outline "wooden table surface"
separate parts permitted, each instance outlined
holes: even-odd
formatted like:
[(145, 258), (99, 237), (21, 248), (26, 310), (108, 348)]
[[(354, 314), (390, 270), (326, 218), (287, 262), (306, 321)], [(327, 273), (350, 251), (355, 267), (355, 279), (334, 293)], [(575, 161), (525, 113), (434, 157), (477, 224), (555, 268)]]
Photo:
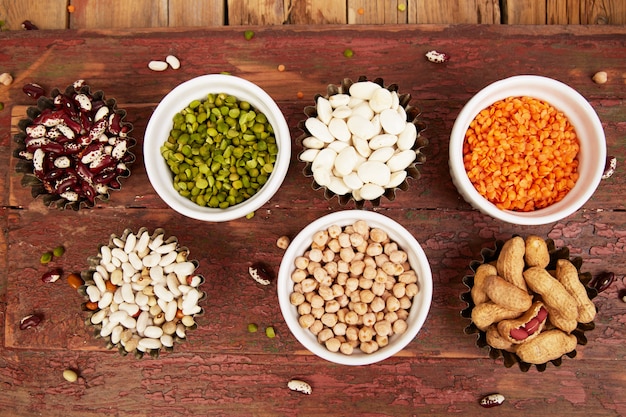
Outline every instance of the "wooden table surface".
[[(504, 415), (626, 415), (626, 305), (616, 295), (626, 284), (626, 190), (622, 166), (626, 149), (626, 28), (622, 26), (383, 26), (322, 26), (254, 27), (255, 37), (245, 41), (242, 28), (114, 30), (18, 31), (0, 33), (0, 72), (10, 72), (16, 80), (10, 87), (0, 86), (0, 173), (0, 324), (0, 416), (292, 416), (319, 416)], [(363, 75), (398, 84), (401, 92), (410, 93), (428, 128), (422, 133), (429, 141), (421, 176), (393, 201), (384, 200), (376, 210), (403, 224), (421, 244), (430, 260), (435, 285), (432, 306), (424, 328), (402, 353), (372, 366), (348, 367), (332, 364), (308, 353), (289, 332), (278, 307), (275, 283), (260, 287), (247, 275), (248, 264), (261, 259), (277, 272), (283, 253), (274, 243), (280, 235), (294, 236), (309, 222), (331, 212), (354, 207), (326, 200), (302, 174), (303, 164), (298, 161), (298, 123), (305, 117), (303, 111), (326, 86)], [(605, 128), (608, 152), (619, 160), (616, 174), (601, 183), (594, 195), (578, 212), (561, 221), (539, 227), (509, 225), (478, 213), (462, 200), (451, 182), (447, 164), (448, 138), (457, 113), (473, 94), (493, 81), (518, 74), (539, 74), (568, 83), (590, 101)], [(257, 83), (275, 99), (286, 117), (293, 137), (292, 162), (282, 188), (253, 218), (213, 224), (184, 218), (166, 206), (151, 187), (144, 168), (141, 150), (146, 123), (159, 100), (177, 84), (201, 74), (227, 72)], [(564, 358), (561, 366), (548, 365), (544, 372), (506, 367), (475, 344), (477, 336), (464, 334), (463, 276), (470, 273), (469, 264), (497, 239), (533, 233), (550, 238), (584, 260), (583, 270), (595, 275), (607, 270), (616, 273), (616, 282), (595, 299), (599, 312), (586, 346), (579, 346), (576, 358)], [(80, 296), (62, 280), (52, 284), (41, 284), (40, 254), (62, 243), (67, 251), (56, 263), (68, 272), (87, 269), (87, 260), (110, 235), (141, 228), (163, 228), (191, 250), (191, 257), (198, 260), (207, 297), (201, 304), (205, 311), (187, 342), (157, 359), (124, 357), (105, 349), (85, 325)], [(34, 102), (20, 91), (24, 83), (35, 82), (48, 89), (62, 88), (81, 78), (126, 109), (137, 143), (131, 175), (109, 201), (79, 212), (49, 208), (23, 188), (11, 154), (17, 122)], [(170, 54), (177, 55), (183, 66), (177, 71), (151, 72), (146, 63)], [(19, 319), (35, 310), (46, 317), (39, 327), (20, 332)], [(507, 399), (500, 408), (485, 411), (478, 402), (489, 393), (502, 393)], [(287, 389), (286, 383), (294, 377), (308, 381), (314, 389), (310, 397)], [(277, 329), (274, 340), (246, 330), (251, 322)], [(450, 61), (442, 65), (428, 62), (423, 55), (433, 49), (450, 54)], [(78, 369), (80, 380), (68, 384), (61, 375), (65, 368)], [(608, 83), (599, 86), (590, 79), (597, 70), (608, 72)], [(342, 54), (347, 47), (355, 53), (351, 59)]]

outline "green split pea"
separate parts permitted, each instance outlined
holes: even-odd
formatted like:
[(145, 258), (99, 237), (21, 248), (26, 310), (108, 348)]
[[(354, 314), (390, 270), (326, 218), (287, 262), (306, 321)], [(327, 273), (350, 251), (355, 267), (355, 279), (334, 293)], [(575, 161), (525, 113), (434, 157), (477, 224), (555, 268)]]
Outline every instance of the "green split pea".
[(199, 205), (214, 208), (225, 208), (241, 203), (256, 194), (268, 180), (274, 168), (278, 152), (278, 147), (273, 129), (266, 116), (249, 103), (231, 95), (221, 94), (208, 94), (205, 100), (195, 100), (173, 117), (173, 125), (168, 140), (159, 148), (173, 175), (173, 184), (178, 193)]

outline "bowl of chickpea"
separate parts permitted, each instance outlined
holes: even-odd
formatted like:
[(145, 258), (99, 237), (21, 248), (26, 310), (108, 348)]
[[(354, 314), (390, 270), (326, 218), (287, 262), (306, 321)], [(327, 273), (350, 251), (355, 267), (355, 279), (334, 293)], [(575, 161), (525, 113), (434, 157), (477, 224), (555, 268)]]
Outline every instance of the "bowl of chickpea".
[(449, 167), (453, 182), (463, 198), (475, 208), (495, 218), (509, 223), (523, 225), (538, 225), (552, 223), (573, 214), (591, 198), (599, 184), (606, 164), (606, 141), (601, 122), (590, 103), (578, 92), (562, 82), (542, 76), (520, 75), (497, 81), (487, 86), (470, 99), (458, 115), (451, 133), (449, 151)]
[(432, 298), (432, 275), (428, 260), (422, 248), (410, 232), (397, 222), (379, 213), (360, 210), (344, 210), (321, 217), (308, 225), (292, 240), (284, 255), (279, 269), (277, 289), (281, 312), (292, 334), (307, 350), (328, 361), (346, 365), (367, 365), (387, 359), (408, 346), (418, 334), (428, 315)]

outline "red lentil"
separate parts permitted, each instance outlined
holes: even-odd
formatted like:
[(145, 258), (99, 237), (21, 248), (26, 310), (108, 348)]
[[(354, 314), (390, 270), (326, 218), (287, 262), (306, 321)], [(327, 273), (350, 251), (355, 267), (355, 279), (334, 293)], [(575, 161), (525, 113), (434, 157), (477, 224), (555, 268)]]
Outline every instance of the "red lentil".
[(465, 168), (470, 180), (480, 194), (501, 209), (527, 212), (546, 207), (559, 201), (573, 188), (578, 178), (578, 159), (579, 143), (575, 132), (565, 115), (544, 101), (529, 97), (509, 97), (493, 104), (480, 112), (470, 124), (465, 136), (463, 151)]

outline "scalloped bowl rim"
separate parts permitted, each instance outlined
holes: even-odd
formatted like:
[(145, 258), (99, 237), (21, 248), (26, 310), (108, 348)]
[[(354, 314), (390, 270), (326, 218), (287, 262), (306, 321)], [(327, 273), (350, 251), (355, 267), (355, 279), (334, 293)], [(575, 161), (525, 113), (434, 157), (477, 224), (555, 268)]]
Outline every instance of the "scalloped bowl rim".
[[(559, 81), (547, 77), (534, 75), (519, 75), (497, 81), (480, 90), (463, 108), (456, 119), (450, 136), (449, 157), (449, 167), (453, 182), (462, 197), (476, 209), (495, 218), (509, 223), (523, 225), (538, 225), (551, 223), (562, 219), (574, 213), (590, 199), (600, 182), (604, 170), (606, 157), (606, 139), (600, 119), (591, 105), (583, 96), (571, 87)], [(530, 212), (518, 212), (500, 209), (480, 195), (468, 178), (463, 163), (463, 145), (465, 134), (471, 122), (480, 111), (497, 101), (511, 96), (529, 96), (546, 101), (565, 114), (576, 131), (580, 143), (579, 160), (579, 170), (580, 176), (575, 185), (562, 200), (548, 207)]]
[[(280, 187), (287, 173), (291, 158), (291, 138), (290, 131), (284, 116), (277, 104), (266, 92), (254, 83), (236, 76), (221, 74), (208, 74), (185, 81), (169, 92), (160, 102), (151, 116), (145, 131), (143, 149), (146, 172), (153, 187), (166, 204), (179, 213), (194, 219), (213, 222), (223, 222), (243, 217), (257, 210), (273, 197)], [(225, 209), (203, 207), (180, 195), (172, 186), (171, 172), (160, 152), (160, 147), (167, 139), (172, 126), (172, 119), (175, 114), (183, 109), (194, 99), (203, 100), (208, 93), (223, 93), (235, 95), (239, 100), (246, 100), (254, 107), (265, 114), (274, 131), (279, 151), (273, 171), (265, 184), (255, 195), (243, 202)]]
[[(404, 349), (417, 335), (422, 327), (428, 315), (432, 300), (433, 286), (431, 269), (427, 258), (421, 246), (409, 231), (392, 219), (376, 212), (360, 210), (344, 210), (326, 215), (308, 224), (291, 242), (285, 253), (281, 262), (277, 282), (277, 290), (281, 312), (292, 334), (303, 346), (316, 355), (331, 362), (346, 365), (366, 365), (381, 361), (390, 357)], [(295, 267), (293, 262), (296, 257), (302, 255), (311, 244), (313, 235), (318, 231), (326, 229), (332, 225), (346, 226), (358, 220), (365, 220), (370, 227), (378, 227), (386, 231), (389, 237), (397, 243), (399, 247), (407, 252), (409, 262), (418, 275), (419, 293), (415, 296), (407, 321), (408, 327), (406, 332), (400, 335), (390, 336), (388, 345), (373, 353), (367, 354), (357, 350), (351, 355), (345, 355), (339, 352), (331, 352), (318, 342), (316, 337), (307, 329), (303, 329), (298, 323), (298, 315), (296, 307), (290, 303), (290, 297), (293, 287), (291, 279), (291, 274)]]

